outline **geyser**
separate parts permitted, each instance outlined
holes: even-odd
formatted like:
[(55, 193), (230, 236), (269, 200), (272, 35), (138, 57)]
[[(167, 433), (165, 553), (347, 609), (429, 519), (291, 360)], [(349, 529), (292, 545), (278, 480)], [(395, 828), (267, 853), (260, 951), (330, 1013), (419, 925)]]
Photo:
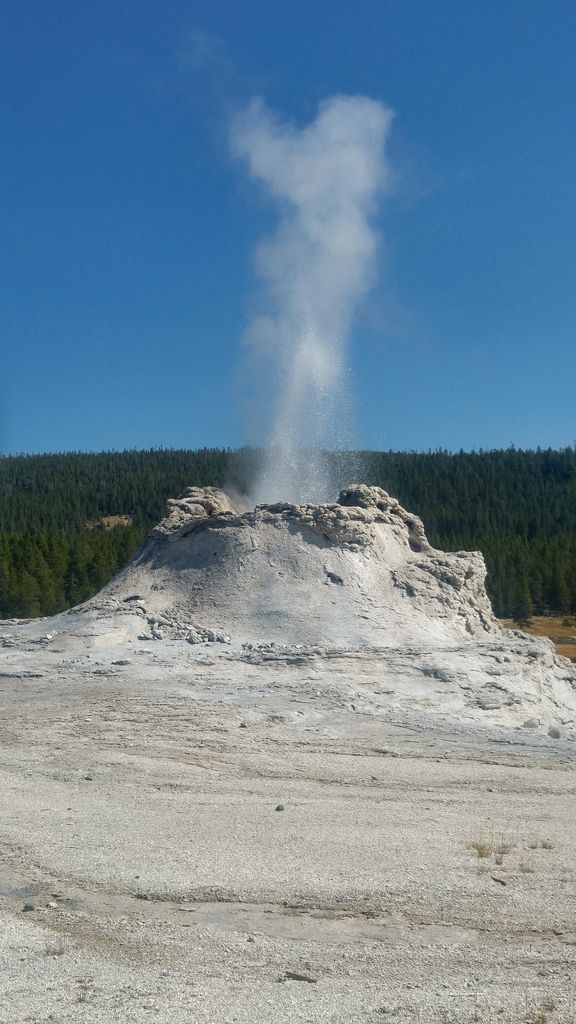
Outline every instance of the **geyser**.
[(168, 502), (167, 513), (126, 567), (93, 600), (51, 619), (1, 625), (0, 645), (18, 652), (36, 651), (53, 642), (72, 672), (78, 655), (108, 659), (112, 667), (132, 664), (132, 658), (150, 658), (159, 673), (170, 670), (201, 683), (208, 665), (233, 679), (240, 695), (248, 677), (264, 691), (284, 686), (292, 694), (300, 688), (324, 686), (334, 709), (342, 708), (348, 699), (366, 715), (435, 714), (469, 722), (571, 732), (576, 715), (575, 671), (567, 660), (556, 657), (551, 642), (503, 629), (493, 615), (484, 586), (485, 566), (480, 552), (440, 552), (429, 545), (422, 522), (379, 488), (353, 484), (340, 492), (338, 501), (319, 504), (280, 502), (243, 510), (221, 489), (191, 487)]
[(390, 181), (384, 149), (393, 115), (383, 104), (362, 96), (335, 96), (321, 103), (315, 121), (301, 129), (280, 120), (258, 99), (233, 121), (231, 137), (234, 154), (247, 161), (252, 177), (263, 184), (279, 209), (280, 221), (276, 234), (260, 243), (256, 255), (256, 269), (264, 285), (263, 308), (251, 324), (246, 337), (261, 376), (265, 363), (274, 380), (266, 462), (254, 489), (257, 501), (328, 502), (335, 489), (321, 451), (347, 448), (347, 395), (345, 355), (353, 317), (374, 279), (378, 237), (372, 222), (378, 196)]
[(131, 565), (103, 593), (138, 593), (151, 613), (152, 625), (168, 631), (172, 622), (181, 638), (183, 625), (202, 636), (228, 637), (236, 643), (329, 644), (358, 648), (391, 646), (424, 638), (433, 643), (461, 643), (468, 637), (502, 636), (484, 589), (485, 567), (480, 553), (446, 553), (434, 550), (427, 540), (421, 521), (380, 488), (354, 484), (341, 491), (338, 501), (316, 505), (281, 502), (243, 511), (236, 509), (226, 493), (214, 488), (190, 488), (168, 503), (168, 516), (157, 526)]

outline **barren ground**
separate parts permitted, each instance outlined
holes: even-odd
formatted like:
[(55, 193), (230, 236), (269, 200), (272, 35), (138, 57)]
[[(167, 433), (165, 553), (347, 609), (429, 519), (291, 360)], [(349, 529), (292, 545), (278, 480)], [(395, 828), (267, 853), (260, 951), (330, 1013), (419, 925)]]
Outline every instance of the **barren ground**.
[(3, 651), (1, 667), (1, 1022), (203, 1022), (290, 1022), (463, 1021), (573, 1021), (576, 950), (574, 744), (523, 730), (485, 729), (391, 706), (375, 718), (346, 697), (351, 680), (286, 661), (258, 666), (208, 654), (175, 642), (144, 645), (133, 640), (123, 651), (99, 651), (68, 659), (57, 649)]

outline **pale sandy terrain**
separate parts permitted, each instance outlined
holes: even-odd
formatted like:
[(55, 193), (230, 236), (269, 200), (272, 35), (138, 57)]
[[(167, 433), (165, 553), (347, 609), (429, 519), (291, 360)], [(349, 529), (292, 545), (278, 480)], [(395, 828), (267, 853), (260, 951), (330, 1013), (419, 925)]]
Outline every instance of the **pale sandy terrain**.
[[(377, 717), (349, 707), (349, 682), (284, 661), (245, 667), (241, 681), (237, 658), (212, 656), (174, 641), (151, 646), (132, 641), (124, 649), (86, 654), (52, 674), (51, 661), (63, 661), (55, 642), (42, 650), (6, 650), (2, 660), (1, 834), (2, 990), (0, 1021), (172, 1022), (293, 1021), (335, 1022), (503, 1020), (572, 1020), (576, 954), (574, 744), (521, 730), (487, 730), (396, 708), (394, 702)], [(491, 846), (490, 856), (479, 858), (473, 843)]]

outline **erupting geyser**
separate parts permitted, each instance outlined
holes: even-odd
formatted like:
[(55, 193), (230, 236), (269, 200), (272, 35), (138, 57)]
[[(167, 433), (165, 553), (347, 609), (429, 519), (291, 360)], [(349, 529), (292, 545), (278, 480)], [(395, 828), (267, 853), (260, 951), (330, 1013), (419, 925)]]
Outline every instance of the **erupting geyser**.
[(266, 439), (268, 457), (253, 496), (259, 501), (327, 502), (337, 488), (322, 457), (322, 451), (349, 448), (345, 357), (352, 319), (367, 291), (374, 284), (378, 237), (373, 222), (377, 198), (388, 186), (390, 177), (384, 149), (393, 115), (382, 103), (360, 96), (335, 96), (321, 103), (316, 119), (301, 130), (276, 118), (261, 101), (254, 101), (232, 124), (232, 146), (236, 155), (247, 161), (252, 176), (263, 186), (279, 208), (280, 224), (275, 234), (258, 246), (255, 268), (264, 284), (261, 313), (253, 321), (247, 335), (260, 392), (255, 399), (261, 406), (263, 393), (272, 411)]

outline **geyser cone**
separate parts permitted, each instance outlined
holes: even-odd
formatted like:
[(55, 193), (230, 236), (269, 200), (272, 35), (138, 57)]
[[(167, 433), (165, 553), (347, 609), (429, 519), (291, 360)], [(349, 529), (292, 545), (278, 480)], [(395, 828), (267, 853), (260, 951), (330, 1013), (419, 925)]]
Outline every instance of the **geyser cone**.
[(141, 602), (154, 628), (164, 636), (180, 636), (182, 629), (196, 630), (199, 638), (231, 638), (233, 642), (300, 643), (349, 647), (394, 646), (419, 641), (444, 644), (501, 635), (484, 589), (485, 567), (480, 553), (445, 553), (434, 550), (427, 541), (421, 521), (379, 488), (355, 484), (342, 491), (337, 502), (319, 505), (279, 503), (244, 512), (234, 507), (226, 492), (212, 488), (190, 488), (168, 504), (168, 515), (155, 529), (128, 567), (99, 596), (127, 602)]
[(273, 692), (283, 708), (309, 687), (328, 695), (332, 715), (346, 707), (368, 716), (427, 714), (452, 717), (452, 721), (538, 730), (557, 738), (576, 721), (576, 675), (568, 660), (556, 656), (551, 642), (501, 628), (492, 613), (484, 587), (485, 567), (480, 553), (435, 551), (428, 543), (421, 522), (380, 489), (355, 484), (342, 491), (337, 502), (319, 505), (280, 503), (244, 511), (226, 493), (212, 488), (188, 488), (179, 498), (169, 501), (167, 517), (156, 527), (129, 565), (93, 599), (52, 619), (2, 623), (0, 647), (11, 650), (11, 673), (37, 672), (39, 664), (76, 680), (82, 664), (94, 687), (125, 671), (145, 687), (168, 685), (171, 678), (185, 687), (215, 686), (224, 698), (242, 700), (250, 688), (259, 694)]

